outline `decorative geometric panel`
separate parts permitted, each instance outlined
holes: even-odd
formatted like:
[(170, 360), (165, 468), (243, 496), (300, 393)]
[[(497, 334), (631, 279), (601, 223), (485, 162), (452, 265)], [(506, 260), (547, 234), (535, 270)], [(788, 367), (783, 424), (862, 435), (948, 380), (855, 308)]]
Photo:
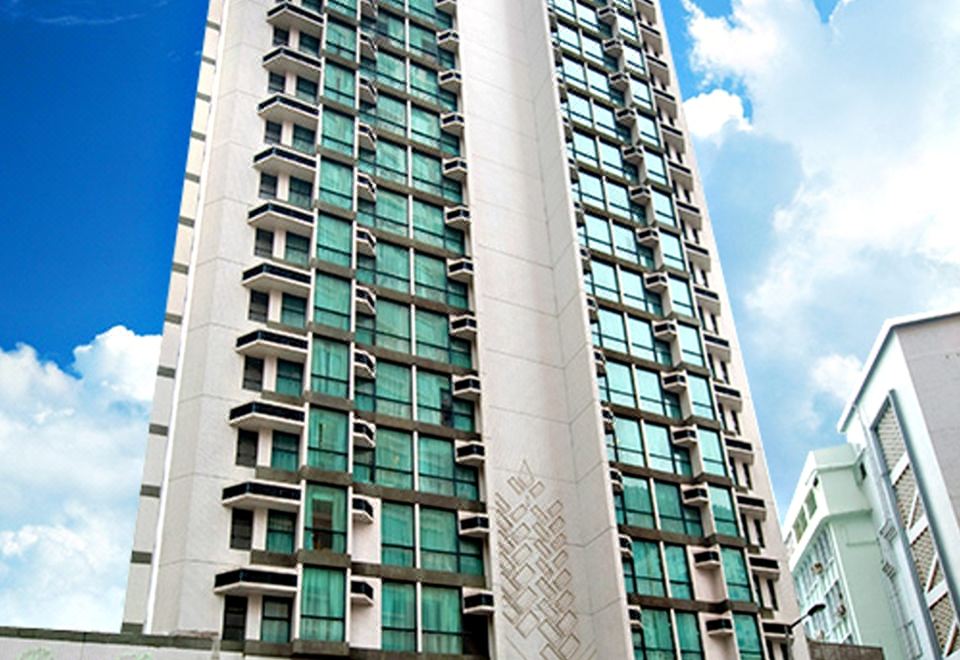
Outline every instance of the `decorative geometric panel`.
[[(503, 580), (502, 611), (506, 620), (525, 642), (534, 638), (541, 660), (593, 660), (598, 656), (593, 645), (583, 645), (578, 636), (578, 617), (574, 608), (575, 600), (566, 546), (564, 505), (561, 500), (544, 498), (546, 486), (534, 476), (525, 460), (520, 473), (507, 479), (508, 488), (496, 494), (495, 504), (498, 538), (498, 557)], [(517, 645), (510, 642), (514, 652), (509, 657), (523, 659), (528, 657)]]
[(905, 445), (893, 405), (888, 405), (877, 422), (875, 431), (879, 440), (883, 456), (887, 466), (891, 471), (905, 451)]
[(913, 510), (908, 528), (912, 528), (915, 524), (921, 520), (925, 513), (922, 501), (918, 492), (914, 497)]
[(949, 596), (945, 595), (933, 605), (930, 611), (938, 641), (941, 649), (947, 651), (946, 647), (950, 641), (950, 636), (953, 631), (953, 627), (956, 622), (956, 615), (951, 601)]
[(911, 545), (911, 552), (912, 552), (920, 584), (925, 585), (930, 575), (930, 571), (935, 557), (935, 553), (931, 533), (928, 527)]
[(899, 512), (904, 528), (909, 529), (910, 513), (917, 492), (916, 485), (916, 481), (912, 472), (912, 467), (908, 466), (903, 473), (894, 486), (895, 493)]

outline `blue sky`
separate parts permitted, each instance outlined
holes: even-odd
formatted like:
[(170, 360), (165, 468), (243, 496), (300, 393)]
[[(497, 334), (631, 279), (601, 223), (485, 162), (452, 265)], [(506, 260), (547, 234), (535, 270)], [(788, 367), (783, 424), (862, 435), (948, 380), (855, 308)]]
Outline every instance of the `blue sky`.
[[(151, 390), (173, 243), (206, 3), (198, 0), (0, 0), (1, 81), (0, 115), (7, 139), (0, 160), (7, 188), (0, 202), (8, 239), (0, 243), (0, 284), (7, 312), (0, 317), (0, 455), (18, 459), (0, 461), (0, 624), (114, 629), (118, 626)], [(885, 317), (940, 307), (960, 301), (960, 235), (952, 192), (960, 149), (960, 27), (957, 3), (902, 3), (890, 0), (662, 0), (677, 69), (778, 498), (785, 507), (807, 450), (841, 441), (833, 429), (845, 396)]]

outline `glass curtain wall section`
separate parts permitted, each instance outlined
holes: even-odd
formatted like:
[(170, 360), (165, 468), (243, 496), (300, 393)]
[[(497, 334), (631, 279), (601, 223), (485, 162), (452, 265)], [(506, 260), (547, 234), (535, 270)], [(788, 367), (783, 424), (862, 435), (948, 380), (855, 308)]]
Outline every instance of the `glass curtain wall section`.
[[(634, 636), (636, 658), (702, 658), (702, 620), (694, 604), (697, 566), (690, 560), (689, 547), (710, 547), (714, 533), (724, 538), (723, 566), (732, 600), (750, 602), (750, 579), (743, 551), (748, 541), (742, 536), (724, 439), (726, 419), (718, 407), (713, 378), (714, 357), (705, 350), (704, 332), (716, 332), (716, 322), (700, 305), (696, 291), (708, 282), (696, 218), (692, 214), (692, 176), (682, 179), (675, 173), (684, 168), (683, 139), (675, 120), (676, 105), (669, 68), (661, 58), (656, 11), (650, 3), (579, 0), (545, 0), (549, 12), (556, 74), (579, 237), (588, 259), (583, 272), (584, 289), (597, 305), (590, 318), (593, 343), (606, 357), (597, 377), (601, 401), (614, 414), (606, 432), (607, 459), (623, 474), (623, 487), (615, 493), (616, 517), (621, 533), (632, 536), (632, 555), (622, 561), (628, 602), (642, 606), (644, 631)], [(740, 620), (742, 648), (752, 649), (748, 626)], [(692, 487), (702, 488), (695, 502), (687, 492)]]
[[(461, 517), (484, 514), (482, 464), (458, 459), (458, 445), (481, 440), (476, 401), (455, 394), (455, 379), (478, 373), (473, 338), (458, 335), (450, 320), (472, 312), (471, 286), (447, 275), (450, 261), (470, 257), (469, 228), (447, 224), (448, 210), (469, 204), (468, 181), (446, 175), (445, 162), (463, 155), (462, 132), (444, 126), (448, 113), (462, 113), (459, 95), (441, 86), (441, 73), (460, 68), (457, 45), (441, 44), (440, 33), (456, 29), (453, 6), (438, 9), (436, 0), (292, 0), (291, 7), (270, 3), (264, 16), (269, 37), (263, 52), (286, 51), (264, 59), (264, 100), (282, 96), (287, 108), (261, 103), (259, 136), (265, 147), (293, 149), (299, 159), (294, 169), (261, 164), (251, 199), (283, 206), (266, 220), (251, 217), (251, 261), (264, 266), (275, 279), (250, 290), (248, 321), (259, 330), (284, 332), (280, 354), (246, 355), (250, 396), (273, 389), (284, 405), (302, 413), (302, 421), (264, 430), (244, 428), (243, 466), (254, 467), (260, 434), (266, 434), (270, 472), (256, 476), (289, 489), (297, 478), (301, 494), (299, 510), (270, 510), (264, 517), (265, 551), (297, 560), (298, 593), (262, 601), (262, 640), (352, 644), (348, 610), (357, 578), (389, 568), (391, 577), (373, 592), (381, 614), (380, 651), (487, 654), (486, 619), (463, 615), (463, 588), (485, 588), (485, 538), (461, 534)], [(357, 523), (356, 510), (366, 502), (373, 511), (373, 523)]]

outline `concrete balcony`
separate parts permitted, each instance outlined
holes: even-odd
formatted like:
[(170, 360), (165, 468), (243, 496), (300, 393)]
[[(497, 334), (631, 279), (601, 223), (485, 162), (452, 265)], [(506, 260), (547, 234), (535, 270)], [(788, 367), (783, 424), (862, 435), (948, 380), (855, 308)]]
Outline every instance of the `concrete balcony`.
[(277, 430), (300, 434), (303, 428), (305, 416), (303, 409), (269, 403), (261, 401), (254, 401), (234, 407), (230, 410), (228, 416), (229, 422), (232, 427), (250, 430)]
[(262, 60), (263, 65), (268, 71), (281, 74), (292, 73), (315, 81), (319, 79), (322, 68), (322, 63), (320, 59), (300, 52), (286, 46), (282, 46), (272, 50), (265, 55)]
[(313, 232), (314, 215), (295, 206), (277, 200), (273, 200), (259, 205), (248, 212), (248, 224), (253, 227), (273, 231)]
[(244, 509), (265, 509), (297, 512), (300, 508), (301, 490), (295, 487), (259, 482), (245, 482), (227, 487), (222, 490), (222, 506)]
[(236, 341), (236, 351), (242, 355), (260, 358), (272, 357), (295, 361), (305, 362), (308, 352), (308, 341), (301, 337), (276, 332), (268, 330), (256, 330), (239, 337)]
[(262, 290), (266, 289), (289, 293), (303, 297), (309, 297), (311, 289), (311, 277), (309, 273), (270, 263), (263, 263), (244, 271), (242, 281), (245, 286)]
[(214, 581), (214, 592), (219, 595), (252, 595), (285, 596), (292, 597), (296, 595), (298, 580), (296, 573), (287, 571), (250, 569), (245, 568), (227, 571), (217, 574)]
[(278, 123), (289, 122), (296, 123), (315, 130), (318, 128), (319, 111), (316, 106), (292, 97), (282, 94), (275, 94), (258, 104), (258, 114), (262, 119)]
[(293, 2), (286, 0), (270, 8), (267, 12), (267, 23), (276, 28), (287, 30), (293, 29), (307, 33), (320, 38), (324, 27), (324, 17)]
[(316, 158), (281, 145), (274, 145), (256, 154), (253, 159), (254, 167), (260, 171), (275, 175), (283, 174), (311, 181), (315, 178), (316, 170)]

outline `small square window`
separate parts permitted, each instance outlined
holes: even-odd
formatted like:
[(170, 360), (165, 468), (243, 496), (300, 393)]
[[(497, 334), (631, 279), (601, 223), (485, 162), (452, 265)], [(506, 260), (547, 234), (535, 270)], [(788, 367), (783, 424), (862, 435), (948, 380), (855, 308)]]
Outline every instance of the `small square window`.
[(267, 199), (274, 199), (277, 197), (278, 187), (278, 179), (276, 176), (261, 172), (259, 190), (259, 197)]
[(269, 74), (268, 87), (268, 91), (271, 93), (285, 93), (285, 84), (286, 80), (284, 75), (282, 74), (272, 72)]
[(261, 391), (263, 386), (264, 360), (247, 356), (246, 355), (244, 363), (243, 384), (243, 389), (257, 391)]
[(273, 34), (272, 44), (275, 46), (286, 46), (289, 42), (289, 31), (284, 29), (274, 27)]
[(249, 550), (252, 546), (253, 511), (241, 509), (233, 509), (232, 512), (230, 542), (230, 549)]
[(236, 465), (247, 467), (255, 467), (256, 465), (258, 452), (259, 434), (255, 431), (244, 429), (238, 430), (236, 458)]
[(254, 255), (269, 258), (273, 256), (274, 232), (257, 228), (255, 237)]
[(269, 298), (269, 293), (258, 291), (251, 291), (248, 312), (248, 319), (252, 321), (266, 323), (268, 318)]
[(276, 122), (268, 121), (265, 124), (264, 141), (268, 144), (281, 144), (282, 129), (282, 125)]

